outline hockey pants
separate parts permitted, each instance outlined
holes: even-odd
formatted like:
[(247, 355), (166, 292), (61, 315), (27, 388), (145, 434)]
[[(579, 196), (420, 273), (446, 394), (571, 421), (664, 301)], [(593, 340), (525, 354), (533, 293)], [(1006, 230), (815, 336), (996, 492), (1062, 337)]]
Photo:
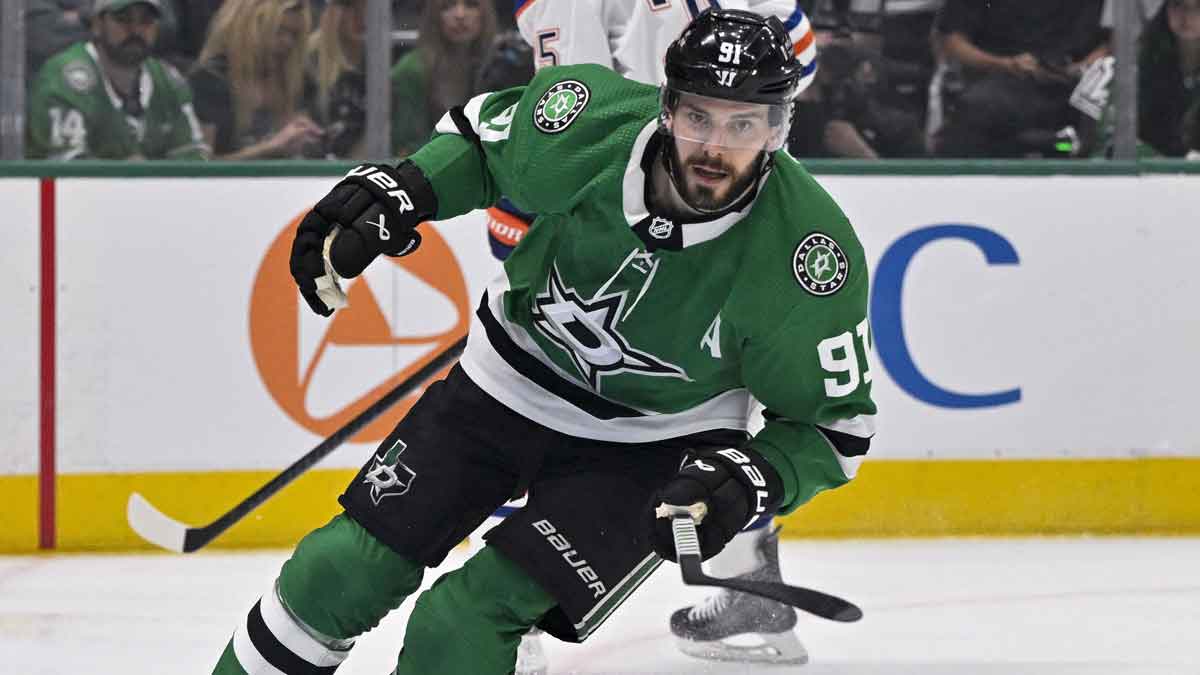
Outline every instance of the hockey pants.
[[(424, 568), (385, 547), (344, 513), (305, 537), (285, 564), (276, 583), (251, 610), (220, 657), (213, 675), (302, 675), (332, 674), (349, 654), (355, 638), (370, 629), (420, 586)], [(487, 545), (457, 570), (445, 574), (418, 597), (410, 617), (395, 673), (399, 675), (483, 675), (512, 673), (521, 636), (557, 603), (514, 563)]]

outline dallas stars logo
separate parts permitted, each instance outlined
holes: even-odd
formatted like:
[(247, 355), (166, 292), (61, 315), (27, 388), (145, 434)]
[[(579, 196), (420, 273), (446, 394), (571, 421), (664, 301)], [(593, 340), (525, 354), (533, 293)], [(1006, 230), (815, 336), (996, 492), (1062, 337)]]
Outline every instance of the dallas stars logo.
[(570, 357), (582, 379), (595, 391), (600, 390), (600, 380), (603, 376), (626, 372), (644, 375), (672, 377), (692, 381), (682, 368), (659, 359), (653, 355), (633, 348), (616, 326), (625, 304), (628, 291), (597, 295), (589, 300), (583, 298), (572, 288), (566, 287), (555, 264), (551, 270), (545, 291), (535, 298), (531, 314), (540, 333), (560, 347)]
[(407, 465), (399, 461), (399, 457), (406, 449), (406, 444), (398, 439), (383, 455), (376, 455), (375, 460), (371, 467), (366, 473), (363, 482), (371, 485), (370, 496), (374, 504), (378, 506), (381, 500), (390, 496), (399, 496), (407, 493), (416, 475)]
[(534, 109), (534, 122), (536, 127), (546, 133), (559, 133), (565, 129), (574, 121), (587, 105), (590, 99), (590, 90), (581, 82), (574, 80), (565, 80), (550, 87), (540, 98)]
[(792, 263), (795, 277), (802, 287), (811, 294), (819, 296), (826, 296), (837, 292), (844, 284), (848, 276), (849, 268), (848, 260), (840, 245), (829, 236), (819, 232), (815, 232), (805, 237), (795, 250)]

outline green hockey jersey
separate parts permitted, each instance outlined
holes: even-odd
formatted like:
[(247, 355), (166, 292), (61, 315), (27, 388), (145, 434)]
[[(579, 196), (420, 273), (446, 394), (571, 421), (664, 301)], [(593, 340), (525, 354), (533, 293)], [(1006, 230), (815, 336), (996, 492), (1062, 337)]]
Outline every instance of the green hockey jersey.
[(852, 479), (873, 435), (875, 407), (870, 395), (867, 264), (859, 240), (839, 207), (793, 158), (780, 151), (751, 201), (739, 209), (708, 221), (676, 223), (646, 202), (646, 181), (663, 136), (657, 133), (658, 90), (592, 64), (541, 69), (528, 86), (478, 96), (464, 106), (458, 127), (449, 113), (438, 125), (434, 138), (411, 158), (428, 177), (438, 198), (438, 220), (490, 205), (503, 193), (523, 209), (540, 214), (489, 287), (475, 317), (462, 366), (471, 379), (512, 410), (565, 434), (609, 441), (642, 443), (727, 430), (749, 430), (752, 397), (766, 406), (764, 426), (747, 442), (777, 468), (785, 486), (783, 512), (790, 511), (821, 491)]
[(43, 66), (31, 90), (27, 126), (29, 157), (63, 160), (84, 158), (97, 159), (124, 159), (137, 157), (149, 159), (205, 159), (211, 154), (203, 139), (192, 104), (191, 90), (182, 76), (171, 66), (151, 57), (144, 61), (138, 83), (136, 100), (124, 103), (100, 69), (96, 47), (91, 43), (78, 43), (58, 54)]

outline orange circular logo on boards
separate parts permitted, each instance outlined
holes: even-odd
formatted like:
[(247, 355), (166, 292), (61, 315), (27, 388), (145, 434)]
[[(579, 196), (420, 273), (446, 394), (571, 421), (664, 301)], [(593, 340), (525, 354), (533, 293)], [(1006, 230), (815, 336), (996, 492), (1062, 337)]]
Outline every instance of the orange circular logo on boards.
[[(288, 224), (271, 244), (255, 278), (248, 314), (252, 355), (263, 382), (273, 399), (292, 420), (319, 436), (328, 437), (467, 333), (470, 314), (466, 283), (457, 259), (446, 242), (433, 227), (421, 227), (422, 241), (419, 251), (402, 258), (380, 256), (363, 276), (342, 283), (350, 304), (326, 319), (313, 315), (297, 290), (289, 270), (290, 248), (301, 215)], [(381, 441), (421, 394), (420, 389), (361, 430), (350, 442), (367, 443)], [(375, 268), (394, 264), (389, 287), (392, 303), (382, 304), (368, 279), (380, 277)], [(329, 411), (313, 412), (312, 399), (329, 399), (321, 389), (336, 389), (337, 402)], [(423, 318), (431, 305), (437, 305), (442, 319), (431, 327), (405, 318)], [(317, 321), (324, 333), (311, 336)], [(396, 321), (389, 321), (384, 307), (391, 309)], [(420, 298), (411, 307), (404, 299)], [(372, 369), (385, 362), (383, 373)], [(368, 352), (374, 358), (357, 359)], [(310, 314), (315, 322), (301, 318)]]

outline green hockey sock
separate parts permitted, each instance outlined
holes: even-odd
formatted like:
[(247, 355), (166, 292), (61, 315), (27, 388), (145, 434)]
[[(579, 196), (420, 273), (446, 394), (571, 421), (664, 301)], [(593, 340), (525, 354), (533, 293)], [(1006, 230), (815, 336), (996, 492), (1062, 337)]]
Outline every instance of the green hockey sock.
[(444, 575), (429, 589), (419, 596), (408, 622), (405, 640), (394, 675), (428, 675), (432, 673), (466, 673), (484, 675), (512, 673), (521, 637), (548, 611), (558, 604), (545, 590), (514, 563), (492, 547), (487, 545), (461, 568)]
[(332, 673), (348, 655), (355, 638), (378, 624), (380, 620), (420, 586), (424, 567), (393, 552), (343, 513), (301, 540), (291, 558), (283, 566), (279, 579), (251, 610), (226, 647), (214, 671), (214, 675), (254, 675), (283, 672), (289, 675)]

